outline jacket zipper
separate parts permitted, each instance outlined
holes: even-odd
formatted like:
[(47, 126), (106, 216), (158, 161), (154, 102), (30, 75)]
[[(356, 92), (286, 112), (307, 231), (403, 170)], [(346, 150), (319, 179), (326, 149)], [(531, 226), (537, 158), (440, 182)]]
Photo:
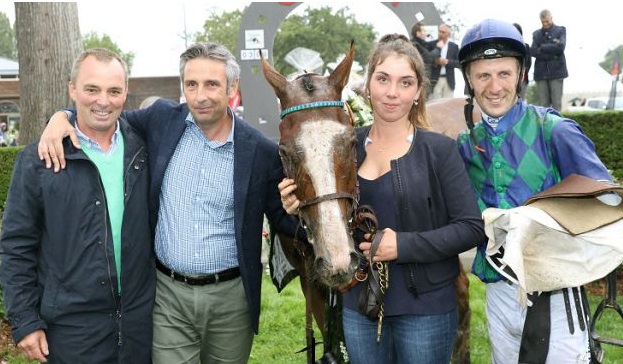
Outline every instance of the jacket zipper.
[[(104, 214), (105, 236), (103, 244), (104, 246), (104, 255), (106, 259), (109, 284), (115, 307), (115, 319), (117, 323), (118, 329), (118, 346), (122, 346), (122, 340), (121, 321), (122, 315), (120, 305), (120, 298), (118, 294), (114, 289), (115, 285), (112, 278), (111, 263), (108, 250), (108, 214), (107, 201), (101, 178), (98, 173), (99, 186), (101, 195), (103, 197), (104, 209), (105, 213)], [(98, 171), (97, 167), (94, 162), (87, 158), (88, 162), (92, 164), (96, 171)]]

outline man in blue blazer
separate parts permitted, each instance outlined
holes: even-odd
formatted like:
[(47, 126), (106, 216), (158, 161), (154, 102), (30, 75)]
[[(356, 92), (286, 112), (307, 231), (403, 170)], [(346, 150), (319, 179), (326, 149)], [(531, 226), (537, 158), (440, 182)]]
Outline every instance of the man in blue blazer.
[(454, 97), (454, 90), (456, 85), (455, 76), (455, 69), (460, 67), (458, 57), (459, 49), (458, 45), (450, 40), (451, 36), (451, 28), (446, 24), (441, 24), (438, 28), (438, 39), (430, 42), (429, 45), (431, 49), (439, 48), (440, 56), (434, 60), (431, 68), (430, 77), (432, 93), (428, 99), (449, 98)]
[[(153, 362), (158, 363), (215, 362), (247, 363), (250, 354), (254, 333), (258, 333), (262, 274), (261, 241), (264, 214), (275, 230), (292, 236), (296, 233), (297, 221), (283, 210), (277, 186), (283, 176), (277, 145), (257, 130), (235, 116), (227, 102), (237, 91), (240, 69), (233, 55), (222, 45), (208, 43), (191, 45), (180, 57), (181, 78), (186, 102), (181, 104), (161, 99), (148, 108), (124, 113), (129, 123), (144, 135), (148, 148), (151, 180), (150, 195), (150, 224), (154, 233), (158, 275), (154, 322)], [(56, 141), (61, 130), (51, 131), (64, 112), (58, 112), (51, 120), (42, 137), (40, 151), (46, 140)], [(62, 123), (62, 135), (75, 136)]]

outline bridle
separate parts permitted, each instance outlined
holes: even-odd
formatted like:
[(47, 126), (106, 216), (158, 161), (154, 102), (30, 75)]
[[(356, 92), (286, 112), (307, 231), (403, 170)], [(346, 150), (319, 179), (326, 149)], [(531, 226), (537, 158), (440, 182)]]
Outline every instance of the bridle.
[[(349, 192), (341, 191), (317, 196), (301, 201), (299, 205), (299, 216), (301, 210), (308, 207), (322, 202), (339, 199), (346, 199), (351, 201), (353, 207), (352, 209), (353, 213), (357, 209), (359, 198), (359, 187), (357, 181), (354, 192)], [(355, 122), (354, 115), (348, 103), (341, 101), (318, 101), (314, 102), (299, 104), (286, 109), (281, 112), (280, 117), (282, 121), (289, 114), (299, 111), (317, 108), (334, 107), (346, 108), (349, 114), (350, 126), (354, 128)], [(283, 165), (289, 165), (284, 158), (280, 150), (280, 155)], [(353, 219), (352, 216), (349, 220), (349, 227)], [(293, 169), (291, 168), (285, 168), (286, 172)], [(292, 178), (291, 176), (287, 176), (288, 178)], [(302, 222), (304, 220), (298, 219)]]
[[(300, 202), (298, 214), (299, 225), (305, 230), (307, 229), (301, 214), (301, 210), (322, 202), (333, 200), (345, 199), (351, 201), (351, 208), (350, 215), (347, 222), (349, 230), (351, 233), (358, 228), (365, 231), (361, 226), (370, 227), (372, 231), (376, 231), (376, 218), (371, 219), (366, 215), (362, 215), (362, 211), (359, 207), (359, 184), (357, 180), (355, 182), (355, 190), (352, 192), (340, 191), (313, 197)], [(282, 111), (280, 115), (282, 122), (287, 115), (299, 111), (317, 108), (334, 107), (346, 108), (348, 112), (351, 127), (355, 127), (355, 118), (349, 104), (342, 101), (318, 101), (314, 102), (295, 105)], [(308, 363), (315, 363), (315, 345), (317, 344), (313, 335), (310, 299), (306, 299), (306, 318), (307, 346), (300, 351), (307, 351), (307, 355)], [(328, 312), (327, 333), (328, 337), (334, 334), (331, 329), (333, 325), (331, 323), (332, 317), (336, 315), (334, 312), (337, 307), (336, 302), (336, 294), (335, 290), (331, 289), (328, 296), (329, 308)], [(291, 165), (280, 149), (280, 157), (286, 174), (289, 179), (293, 177), (288, 175), (288, 171), (292, 171)], [(298, 247), (299, 253), (303, 255), (308, 247), (301, 246), (301, 242), (295, 235), (294, 242)], [(330, 355), (332, 349), (325, 342), (325, 356)], [(359, 271), (365, 258), (360, 254), (360, 258)], [(311, 297), (313, 291), (309, 290), (308, 293)], [(357, 166), (357, 162), (355, 157), (355, 169)], [(369, 226), (371, 221), (374, 227)]]

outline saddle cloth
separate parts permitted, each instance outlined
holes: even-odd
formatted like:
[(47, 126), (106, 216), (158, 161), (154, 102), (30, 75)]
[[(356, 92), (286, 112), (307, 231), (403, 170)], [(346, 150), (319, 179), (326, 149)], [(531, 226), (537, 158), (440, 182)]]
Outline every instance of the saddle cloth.
[(623, 262), (623, 204), (612, 206), (603, 202), (605, 194), (617, 194), (623, 197), (623, 188), (606, 182), (601, 182), (577, 175), (571, 175), (559, 184), (532, 197), (522, 206), (510, 209), (489, 208), (482, 212), (485, 223), (485, 232), (488, 238), (487, 259), (494, 268), (512, 282), (520, 286), (518, 301), (523, 305), (528, 304), (527, 293), (559, 290), (566, 287), (580, 286), (602, 278), (615, 269)]

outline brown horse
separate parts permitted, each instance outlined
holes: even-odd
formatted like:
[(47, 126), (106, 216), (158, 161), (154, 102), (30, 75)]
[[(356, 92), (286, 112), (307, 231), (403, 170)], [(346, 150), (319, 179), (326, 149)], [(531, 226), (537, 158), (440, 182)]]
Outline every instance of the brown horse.
[(344, 103), (340, 101), (342, 92), (348, 81), (355, 49), (351, 47), (349, 54), (328, 77), (308, 73), (289, 81), (272, 67), (266, 60), (262, 59), (263, 71), (266, 79), (273, 88), (280, 101), (282, 111), (281, 115), (279, 147), (285, 174), (294, 180), (298, 187), (295, 193), (300, 202), (299, 215), (314, 253), (313, 271), (320, 282), (330, 288), (336, 288), (350, 282), (359, 260), (349, 228), (349, 223), (357, 197), (355, 152), (354, 148), (355, 136), (352, 120), (343, 110)]
[(293, 179), (298, 187), (295, 193), (300, 202), (299, 218), (307, 234), (310, 245), (302, 244), (286, 236), (280, 236), (284, 253), (301, 276), (301, 282), (307, 303), (307, 344), (308, 362), (314, 362), (314, 341), (310, 315), (312, 311), (325, 340), (325, 352), (330, 351), (325, 324), (326, 305), (329, 289), (335, 289), (350, 283), (359, 262), (359, 255), (355, 250), (349, 224), (358, 198), (356, 179), (356, 164), (354, 144), (356, 138), (352, 120), (343, 110), (344, 103), (340, 101), (343, 89), (347, 85), (354, 56), (354, 47), (351, 46), (350, 52), (328, 77), (307, 73), (289, 81), (262, 57), (262, 68), (265, 78), (275, 91), (281, 105), (280, 142), (280, 153), (285, 173), (288, 177)]
[[(427, 111), (433, 130), (453, 138), (456, 139), (460, 131), (467, 129), (464, 113), (464, 106), (466, 103), (466, 99), (462, 98), (444, 98), (440, 99), (431, 100), (426, 103)], [(477, 104), (474, 104), (474, 108), (472, 113), (472, 117), (474, 121), (480, 120), (481, 116), (481, 111)]]
[[(353, 122), (342, 109), (341, 97), (343, 89), (347, 83), (354, 56), (354, 47), (329, 76), (305, 74), (290, 82), (265, 60), (261, 59), (265, 77), (274, 90), (281, 103), (282, 119), (280, 126), (280, 150), (286, 175), (294, 179), (298, 187), (296, 194), (301, 203), (300, 216), (308, 235), (311, 245), (304, 245), (287, 236), (280, 236), (282, 248), (287, 258), (299, 274), (301, 283), (307, 302), (326, 341), (327, 329), (325, 325), (326, 303), (329, 291), (351, 281), (358, 258), (353, 249), (354, 243), (350, 234), (349, 223), (357, 198)], [(427, 104), (434, 130), (455, 138), (459, 131), (466, 128), (463, 113), (464, 99), (445, 99)], [(462, 268), (455, 287), (459, 310), (459, 332), (452, 363), (469, 363), (469, 338), (470, 320), (468, 279)], [(475, 120), (481, 116), (475, 111)]]

